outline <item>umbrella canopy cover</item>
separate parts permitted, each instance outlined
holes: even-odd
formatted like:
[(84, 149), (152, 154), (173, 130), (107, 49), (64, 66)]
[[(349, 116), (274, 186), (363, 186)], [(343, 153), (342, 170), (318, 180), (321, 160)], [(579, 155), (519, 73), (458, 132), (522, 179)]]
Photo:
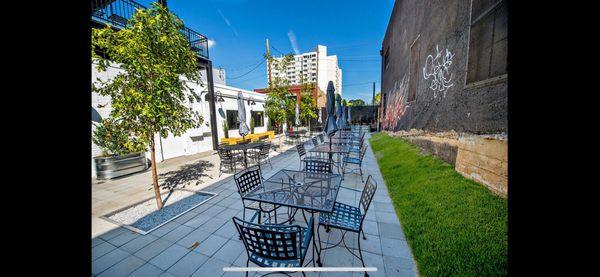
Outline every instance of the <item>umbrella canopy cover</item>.
[(239, 128), (238, 130), (241, 137), (246, 136), (249, 132), (249, 128), (247, 124), (246, 123), (246, 115), (245, 106), (243, 98), (243, 95), (241, 91), (240, 92), (239, 90), (237, 99), (238, 103), (238, 116)]
[(344, 103), (343, 108), (343, 118), (342, 116), (343, 120), (344, 126), (348, 126), (349, 125), (348, 118), (348, 109), (349, 109), (346, 104), (347, 103)]
[(300, 124), (300, 113), (298, 104), (296, 101), (295, 112), (295, 124), (296, 126), (300, 126), (301, 122)]
[(341, 97), (336, 97), (336, 109), (337, 107), (336, 120), (337, 128), (341, 130), (344, 126), (343, 115), (343, 107), (341, 104)]
[(330, 134), (335, 132), (336, 130), (337, 132), (337, 126), (335, 120), (335, 99), (334, 90), (335, 92), (334, 86), (332, 81), (329, 81), (327, 89), (327, 93), (326, 106), (327, 116), (323, 130), (326, 134)]
[(348, 115), (347, 113), (348, 121), (347, 119), (348, 124), (351, 124), (351, 107), (348, 107)]

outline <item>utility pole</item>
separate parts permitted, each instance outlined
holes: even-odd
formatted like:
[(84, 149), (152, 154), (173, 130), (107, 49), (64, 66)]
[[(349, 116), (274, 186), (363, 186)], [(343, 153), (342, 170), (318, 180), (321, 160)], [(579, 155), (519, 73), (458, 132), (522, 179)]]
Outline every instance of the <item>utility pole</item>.
[(374, 105), (375, 99), (375, 82), (373, 82), (372, 85), (372, 105)]
[(266, 42), (266, 51), (268, 67), (268, 86), (270, 90), (271, 88), (271, 59), (269, 41), (267, 37)]

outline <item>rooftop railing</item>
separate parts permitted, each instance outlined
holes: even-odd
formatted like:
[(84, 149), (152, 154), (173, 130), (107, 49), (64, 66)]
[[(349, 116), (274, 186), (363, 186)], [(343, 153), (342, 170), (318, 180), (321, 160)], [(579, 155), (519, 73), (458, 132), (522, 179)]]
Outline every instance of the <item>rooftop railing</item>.
[[(125, 28), (129, 19), (131, 19), (137, 9), (145, 9), (146, 7), (131, 0), (91, 0), (92, 8), (92, 20), (102, 24), (108, 24), (118, 29)], [(190, 49), (198, 55), (207, 59), (209, 58), (208, 51), (208, 39), (201, 34), (189, 28), (185, 27), (182, 33), (190, 43)]]

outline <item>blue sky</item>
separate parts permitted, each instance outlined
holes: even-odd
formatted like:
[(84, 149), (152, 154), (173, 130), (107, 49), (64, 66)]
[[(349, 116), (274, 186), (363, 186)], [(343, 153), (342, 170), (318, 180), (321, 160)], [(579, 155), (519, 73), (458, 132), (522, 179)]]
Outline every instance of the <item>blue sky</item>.
[[(267, 83), (266, 66), (262, 63), (265, 50), (265, 39), (269, 38), (273, 54), (278, 55), (277, 49), (284, 53), (294, 53), (294, 48), (300, 52), (313, 51), (318, 43), (327, 46), (329, 55), (337, 54), (340, 67), (343, 71), (343, 98), (348, 99), (362, 99), (370, 103), (372, 92), (372, 82), (376, 81), (376, 91), (380, 91), (380, 66), (381, 60), (379, 53), (387, 24), (394, 4), (394, 0), (377, 0), (373, 1), (361, 0), (320, 0), (285, 1), (249, 0), (198, 0), (194, 1), (168, 0), (168, 7), (183, 20), (188, 27), (206, 36), (215, 43), (208, 50), (214, 67), (224, 67), (227, 73), (228, 85), (250, 90), (265, 87)], [(149, 5), (150, 1), (138, 1), (142, 4)], [(294, 36), (296, 47), (292, 43)]]

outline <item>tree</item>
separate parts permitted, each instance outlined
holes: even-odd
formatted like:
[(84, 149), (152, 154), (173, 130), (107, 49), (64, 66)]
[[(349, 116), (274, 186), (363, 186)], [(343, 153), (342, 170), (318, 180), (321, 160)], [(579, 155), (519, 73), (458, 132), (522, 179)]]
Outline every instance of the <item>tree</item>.
[(300, 113), (300, 119), (305, 122), (310, 122), (310, 120), (318, 117), (316, 103), (316, 99), (314, 99), (313, 94), (314, 88), (314, 84), (308, 83), (302, 85), (300, 100), (300, 107), (299, 105)]
[(374, 104), (378, 105), (380, 103), (381, 97), (381, 92), (377, 92), (375, 95), (375, 102)]
[[(198, 127), (203, 121), (202, 117), (192, 111), (191, 104), (195, 99), (185, 81), (191, 81), (201, 84), (199, 71), (195, 53), (190, 50), (188, 41), (182, 34), (184, 23), (160, 4), (155, 3), (148, 9), (138, 9), (128, 23), (127, 28), (119, 31), (109, 28), (92, 30), (92, 57), (98, 61), (98, 72), (106, 71), (110, 62), (118, 64), (121, 70), (113, 79), (106, 81), (98, 80), (100, 86), (94, 85), (93, 89), (103, 96), (110, 96), (112, 105), (111, 117), (119, 120), (121, 127), (137, 140), (149, 148), (151, 154), (153, 183), (158, 209), (163, 207), (158, 181), (155, 157), (155, 133), (165, 138), (171, 133), (176, 136), (180, 136), (189, 128)], [(102, 51), (105, 55), (101, 56), (96, 53)]]
[[(289, 120), (290, 116), (293, 116), (295, 112), (294, 107), (295, 103), (295, 99), (289, 91), (290, 83), (287, 79), (281, 76), (274, 76), (269, 83), (268, 92), (265, 105), (265, 112), (270, 120), (274, 121), (277, 129), (280, 130), (282, 123)], [(289, 54), (284, 57), (281, 61), (276, 60), (270, 55), (266, 53), (265, 57), (277, 71), (284, 72), (293, 60), (293, 55)]]
[(353, 99), (348, 101), (348, 105), (349, 107), (364, 106), (365, 104), (364, 100), (360, 99)]

